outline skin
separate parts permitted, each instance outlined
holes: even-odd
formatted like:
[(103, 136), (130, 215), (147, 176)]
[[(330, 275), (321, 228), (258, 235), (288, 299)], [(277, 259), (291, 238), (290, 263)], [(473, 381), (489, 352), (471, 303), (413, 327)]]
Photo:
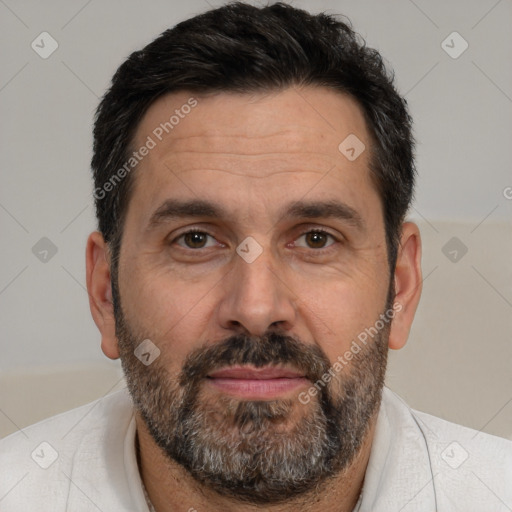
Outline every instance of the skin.
[[(138, 332), (150, 333), (170, 374), (177, 376), (188, 353), (205, 343), (214, 343), (240, 331), (260, 336), (274, 325), (306, 342), (320, 346), (332, 363), (349, 348), (352, 340), (366, 328), (373, 325), (385, 306), (390, 278), (387, 257), (382, 203), (368, 172), (371, 142), (361, 109), (352, 98), (322, 87), (308, 87), (267, 94), (242, 95), (227, 93), (206, 97), (183, 92), (169, 94), (156, 101), (148, 110), (136, 132), (133, 148), (141, 147), (153, 130), (193, 95), (199, 103), (142, 161), (135, 172), (135, 188), (127, 210), (119, 263), (119, 287), (124, 313)], [(156, 510), (163, 512), (172, 510), (249, 511), (262, 509), (228, 499), (200, 486), (181, 467), (165, 458), (137, 413), (136, 418), (141, 454), (141, 474)], [(405, 345), (421, 293), (421, 244), (417, 225), (407, 222), (402, 225), (401, 243), (394, 277), (396, 300), (403, 307), (391, 324), (388, 346), (396, 350)], [(101, 333), (103, 352), (112, 359), (119, 357), (112, 303), (109, 250), (99, 232), (90, 234), (87, 245), (87, 279), (92, 315)], [(360, 493), (370, 452), (376, 417), (373, 418), (363, 447), (347, 472), (342, 473), (301, 504), (301, 511), (352, 510)], [(148, 231), (149, 220), (154, 211), (167, 199), (207, 199), (226, 208), (227, 218), (192, 218), (169, 220)], [(344, 202), (359, 213), (365, 224), (362, 230), (345, 220), (329, 218), (285, 219), (280, 211), (297, 200), (324, 201), (332, 199)], [(349, 161), (337, 147), (351, 132), (364, 142), (366, 149), (355, 161)], [(249, 235), (264, 249), (261, 255), (250, 265), (237, 254), (236, 247)], [(193, 226), (211, 235), (205, 248), (188, 248), (181, 234)], [(306, 232), (319, 228), (330, 232), (323, 248), (312, 247)], [(297, 502), (264, 508), (273, 511), (297, 510)], [(311, 385), (282, 394), (286, 398), (295, 397)], [(212, 399), (221, 390), (211, 388)], [(305, 406), (296, 401), (297, 412)]]

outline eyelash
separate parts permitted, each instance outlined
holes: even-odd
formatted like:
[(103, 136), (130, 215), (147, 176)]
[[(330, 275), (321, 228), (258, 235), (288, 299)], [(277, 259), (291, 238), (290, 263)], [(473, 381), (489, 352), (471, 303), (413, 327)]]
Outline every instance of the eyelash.
[[(325, 235), (331, 238), (335, 242), (325, 247), (317, 249), (310, 249), (314, 251), (314, 252), (322, 254), (330, 250), (335, 243), (342, 243), (339, 239), (329, 232), (321, 228), (315, 228), (313, 229), (309, 229), (301, 233), (297, 238), (301, 238), (301, 237), (310, 233), (317, 233)], [(198, 228), (193, 228), (183, 233), (182, 233), (172, 240), (172, 245), (178, 241), (188, 234), (195, 233), (199, 233), (204, 234), (211, 237), (215, 239), (215, 237), (206, 231), (202, 229)], [(179, 246), (186, 250), (197, 251), (204, 248), (195, 249), (186, 247)]]

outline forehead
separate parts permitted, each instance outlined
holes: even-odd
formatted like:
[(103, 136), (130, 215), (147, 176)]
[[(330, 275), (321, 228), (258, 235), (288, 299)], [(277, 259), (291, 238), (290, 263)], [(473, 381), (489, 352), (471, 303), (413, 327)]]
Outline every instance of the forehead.
[(293, 191), (302, 196), (312, 190), (319, 196), (335, 195), (337, 191), (342, 192), (345, 199), (354, 203), (360, 202), (358, 195), (371, 191), (375, 194), (368, 170), (370, 151), (364, 150), (356, 160), (347, 157), (345, 140), (358, 152), (363, 148), (370, 149), (371, 142), (361, 108), (350, 96), (322, 87), (307, 87), (302, 89), (290, 88), (279, 92), (246, 94), (225, 93), (203, 96), (183, 91), (167, 94), (152, 104), (138, 126), (132, 147), (135, 151), (144, 146), (151, 147), (136, 167), (133, 200), (140, 213), (155, 207), (169, 197), (189, 196), (190, 199), (204, 196), (231, 199), (230, 192), (245, 190), (245, 205), (251, 204), (251, 199), (260, 200), (261, 208), (269, 206), (274, 199), (286, 192), (293, 200)]
[(151, 105), (136, 130), (135, 145), (143, 144), (147, 136), (152, 137), (157, 146), (150, 156), (157, 157), (166, 152), (185, 150), (192, 145), (200, 145), (207, 152), (231, 148), (236, 139), (236, 149), (246, 154), (268, 153), (274, 146), (278, 147), (284, 143), (291, 144), (290, 151), (313, 147), (318, 154), (338, 156), (338, 145), (352, 132), (362, 139), (367, 137), (367, 131), (361, 108), (351, 96), (323, 87), (308, 87), (300, 89), (293, 87), (281, 91), (248, 94), (218, 93), (213, 95), (201, 96), (182, 91), (165, 95)]

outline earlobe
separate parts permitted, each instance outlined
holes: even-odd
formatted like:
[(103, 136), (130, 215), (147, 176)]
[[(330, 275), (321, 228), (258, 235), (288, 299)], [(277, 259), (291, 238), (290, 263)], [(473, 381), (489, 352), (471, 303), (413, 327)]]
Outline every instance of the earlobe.
[(92, 316), (101, 334), (102, 339), (101, 347), (106, 356), (112, 359), (116, 359), (120, 356), (117, 341), (115, 334), (115, 320), (112, 299), (112, 291), (110, 273), (110, 267), (108, 255), (108, 247), (101, 234), (97, 231), (90, 234), (87, 242), (86, 257), (87, 286), (89, 297), (89, 302)]
[(395, 298), (394, 302), (396, 313), (392, 323), (389, 338), (389, 348), (397, 350), (401, 348), (406, 344), (409, 333), (421, 295), (422, 287), (421, 254), (421, 242), (420, 233), (417, 225), (411, 222), (407, 222), (402, 225), (401, 241), (398, 252), (394, 278), (395, 290)]

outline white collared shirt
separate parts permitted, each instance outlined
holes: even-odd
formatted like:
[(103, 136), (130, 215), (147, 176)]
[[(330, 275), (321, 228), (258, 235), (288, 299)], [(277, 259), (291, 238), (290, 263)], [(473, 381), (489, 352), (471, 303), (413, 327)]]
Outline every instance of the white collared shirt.
[[(136, 460), (135, 441), (136, 426), (132, 403), (127, 390), (122, 390), (91, 403), (35, 424), (0, 441), (0, 512), (99, 512), (149, 512)], [(385, 388), (361, 496), (354, 512), (512, 512), (512, 441), (475, 431), (411, 409), (391, 390)], [(183, 509), (196, 508), (192, 501), (183, 505)]]

